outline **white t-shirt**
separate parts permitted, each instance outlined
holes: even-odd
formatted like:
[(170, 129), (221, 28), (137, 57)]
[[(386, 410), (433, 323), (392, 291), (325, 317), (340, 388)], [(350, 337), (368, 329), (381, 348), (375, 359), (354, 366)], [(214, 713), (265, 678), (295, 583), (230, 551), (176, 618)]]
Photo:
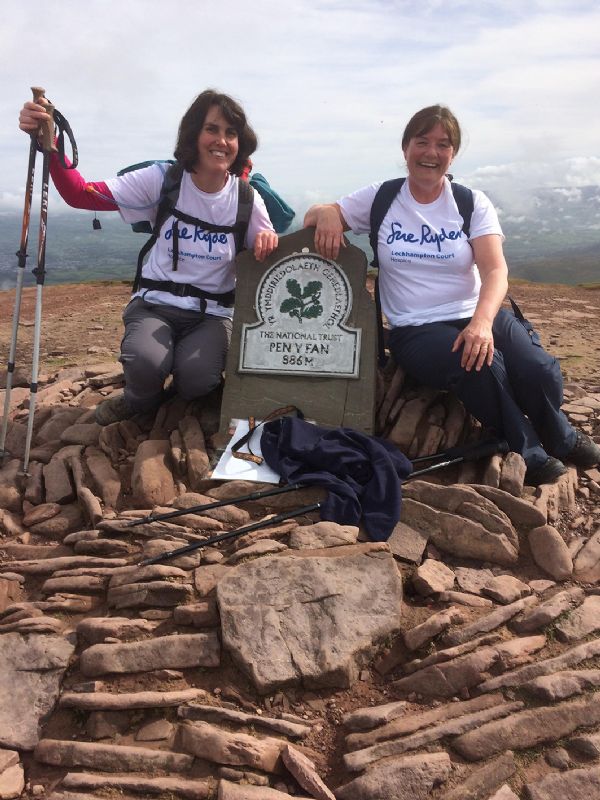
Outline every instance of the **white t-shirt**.
[[(462, 229), (463, 221), (452, 193), (450, 181), (446, 179), (442, 193), (433, 203), (420, 204), (413, 198), (406, 179), (384, 219), (378, 232), (379, 282), (382, 310), (393, 327), (417, 325), (438, 321), (472, 317), (478, 300), (481, 283), (471, 247)], [(339, 202), (344, 220), (354, 233), (368, 233), (370, 229), (370, 211), (380, 182), (370, 185), (342, 198)], [(474, 208), (470, 225), (470, 239), (489, 234), (503, 235), (497, 215), (490, 201), (481, 191), (473, 190)]]
[[(204, 231), (199, 227), (179, 221), (178, 262), (177, 271), (173, 270), (172, 225), (174, 217), (169, 217), (162, 226), (160, 235), (150, 252), (142, 271), (143, 277), (193, 285), (209, 292), (218, 294), (230, 291), (235, 285), (235, 247), (233, 234)], [(164, 167), (156, 164), (106, 181), (108, 187), (117, 203), (123, 220), (129, 223), (147, 220), (153, 225), (156, 217), (157, 206), (164, 177)], [(230, 175), (223, 189), (214, 193), (203, 192), (195, 186), (188, 172), (184, 172), (176, 208), (185, 214), (216, 225), (233, 226), (236, 220), (238, 204), (238, 178)], [(258, 193), (254, 192), (253, 207), (244, 244), (251, 250), (258, 231), (273, 228), (263, 201)], [(201, 302), (199, 298), (177, 296), (171, 293), (142, 289), (136, 293), (151, 303), (174, 306), (190, 310), (200, 310)], [(233, 309), (218, 305), (217, 301), (207, 300), (206, 312), (217, 316), (232, 317)]]

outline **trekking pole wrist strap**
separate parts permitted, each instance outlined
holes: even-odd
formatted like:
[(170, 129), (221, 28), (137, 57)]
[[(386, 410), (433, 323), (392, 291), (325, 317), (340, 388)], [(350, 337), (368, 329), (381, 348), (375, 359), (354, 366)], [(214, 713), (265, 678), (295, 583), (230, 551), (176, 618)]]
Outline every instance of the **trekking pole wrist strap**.
[[(264, 462), (264, 458), (253, 453), (250, 446), (250, 440), (256, 428), (279, 417), (295, 412), (298, 417), (303, 420), (304, 416), (300, 409), (294, 405), (290, 405), (275, 409), (257, 424), (255, 418), (251, 416), (248, 419), (250, 429), (231, 446), (232, 456), (239, 459), (248, 461), (260, 465)], [(240, 452), (240, 448), (246, 445), (249, 452)]]

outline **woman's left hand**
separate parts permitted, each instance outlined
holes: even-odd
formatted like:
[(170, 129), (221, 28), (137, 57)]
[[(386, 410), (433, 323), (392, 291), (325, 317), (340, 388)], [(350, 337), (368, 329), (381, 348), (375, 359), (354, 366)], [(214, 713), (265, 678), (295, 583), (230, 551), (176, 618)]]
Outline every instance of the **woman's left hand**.
[(476, 371), (480, 371), (484, 364), (491, 366), (494, 353), (494, 342), (491, 323), (484, 321), (479, 321), (474, 316), (469, 323), (458, 335), (454, 341), (451, 352), (455, 352), (462, 346), (461, 366), (467, 371), (471, 371), (474, 366)]
[(481, 286), (478, 302), (473, 316), (466, 327), (459, 333), (453, 343), (452, 352), (457, 352), (462, 345), (461, 367), (468, 371), (474, 369), (479, 372), (484, 365), (492, 366), (494, 352), (494, 342), (492, 330), (493, 321), (501, 305), (507, 290), (507, 268), (502, 249), (502, 237), (496, 234), (489, 234), (471, 239), (476, 264), (481, 277)]
[(256, 236), (254, 244), (254, 254), (257, 261), (262, 262), (275, 250), (278, 245), (278, 236), (273, 230), (264, 230), (259, 232)]

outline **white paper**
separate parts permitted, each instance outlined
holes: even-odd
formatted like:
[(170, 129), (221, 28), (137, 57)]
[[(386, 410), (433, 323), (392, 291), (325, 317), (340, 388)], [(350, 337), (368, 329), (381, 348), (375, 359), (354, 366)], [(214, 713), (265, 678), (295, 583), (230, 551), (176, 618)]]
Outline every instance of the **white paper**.
[[(231, 480), (243, 480), (278, 484), (280, 480), (280, 475), (272, 469), (264, 462), (260, 465), (233, 456), (231, 446), (249, 431), (249, 421), (241, 419), (237, 421), (236, 429), (224, 452), (212, 473), (212, 479)], [(259, 429), (251, 439), (250, 444), (255, 455), (262, 456), (260, 448), (261, 429)]]

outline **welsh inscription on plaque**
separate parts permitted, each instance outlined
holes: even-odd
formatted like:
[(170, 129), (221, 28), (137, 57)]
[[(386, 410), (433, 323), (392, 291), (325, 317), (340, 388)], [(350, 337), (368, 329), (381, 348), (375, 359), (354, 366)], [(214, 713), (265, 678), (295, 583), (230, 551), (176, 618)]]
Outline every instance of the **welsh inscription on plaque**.
[(359, 377), (361, 330), (348, 327), (345, 323), (352, 308), (352, 292), (350, 284), (342, 269), (334, 262), (312, 253), (297, 253), (282, 259), (267, 271), (258, 285), (255, 304), (258, 322), (243, 325), (239, 367), (240, 372), (273, 373), (336, 377)]

